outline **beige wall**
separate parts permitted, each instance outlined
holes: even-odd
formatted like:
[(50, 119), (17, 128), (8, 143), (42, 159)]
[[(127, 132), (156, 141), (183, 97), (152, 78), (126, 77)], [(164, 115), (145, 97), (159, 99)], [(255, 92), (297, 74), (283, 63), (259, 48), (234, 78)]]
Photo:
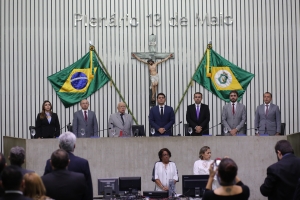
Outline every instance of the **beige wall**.
[[(97, 178), (104, 178), (126, 176), (142, 176), (142, 190), (154, 190), (154, 185), (151, 181), (151, 175), (154, 164), (158, 159), (158, 151), (164, 147), (168, 148), (172, 154), (171, 160), (175, 162), (177, 166), (180, 179), (182, 175), (192, 174), (193, 163), (197, 160), (199, 151), (202, 146), (207, 145), (211, 147), (212, 153), (212, 158), (228, 156), (235, 160), (239, 168), (238, 173), (242, 181), (250, 187), (251, 194), (250, 199), (256, 200), (265, 199), (260, 193), (259, 188), (266, 176), (266, 168), (277, 160), (274, 150), (275, 143), (279, 140), (283, 139), (287, 139), (287, 136), (269, 137), (257, 137), (253, 136), (235, 137), (215, 137), (208, 136), (204, 137), (180, 137), (124, 138), (78, 139), (76, 144), (75, 155), (85, 158), (89, 161), (92, 176), (94, 192), (94, 196), (97, 196)], [(58, 142), (56, 139), (34, 140), (28, 140), (4, 137), (4, 148), (6, 156), (11, 146), (19, 145), (26, 147), (26, 164), (27, 168), (33, 170), (42, 176), (46, 161), (50, 156), (52, 152), (58, 148)], [(180, 181), (176, 186), (177, 193), (181, 193), (182, 182)]]

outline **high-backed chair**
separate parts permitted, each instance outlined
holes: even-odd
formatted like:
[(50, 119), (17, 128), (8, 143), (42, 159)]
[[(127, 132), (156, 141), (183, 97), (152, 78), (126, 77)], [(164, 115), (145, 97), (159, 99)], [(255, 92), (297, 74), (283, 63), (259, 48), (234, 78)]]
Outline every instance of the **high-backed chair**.
[(280, 135), (285, 135), (285, 131), (286, 123), (281, 123), (281, 130)]

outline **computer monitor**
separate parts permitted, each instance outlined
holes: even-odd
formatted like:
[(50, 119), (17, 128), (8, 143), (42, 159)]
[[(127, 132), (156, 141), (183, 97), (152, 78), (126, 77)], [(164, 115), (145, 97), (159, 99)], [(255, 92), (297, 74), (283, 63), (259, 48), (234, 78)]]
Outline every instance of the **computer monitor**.
[(100, 178), (102, 179), (98, 179), (98, 195), (103, 195), (105, 197), (113, 197), (113, 195), (115, 195), (119, 194), (119, 185), (118, 183), (119, 179), (117, 178)]
[(132, 125), (132, 130), (133, 136), (145, 136), (145, 134), (144, 125)]
[(143, 196), (146, 197), (150, 198), (151, 199), (159, 199), (168, 198), (168, 191), (143, 191)]
[(125, 193), (133, 194), (137, 194), (137, 192), (141, 190), (141, 177), (119, 177), (119, 191), (125, 191)]
[(197, 197), (195, 198), (201, 197), (203, 196), (206, 186), (209, 176), (210, 175), (182, 175), (182, 193), (184, 196), (193, 197)]

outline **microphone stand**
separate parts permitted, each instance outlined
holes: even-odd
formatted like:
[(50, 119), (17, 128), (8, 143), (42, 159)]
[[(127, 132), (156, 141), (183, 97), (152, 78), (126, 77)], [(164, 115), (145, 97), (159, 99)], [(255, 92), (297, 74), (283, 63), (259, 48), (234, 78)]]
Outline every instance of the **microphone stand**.
[[(182, 122), (181, 120), (180, 122), (172, 127), (166, 131), (163, 133), (165, 133), (173, 129), (177, 126), (181, 124)], [(178, 135), (179, 136), (181, 136), (180, 132)]]
[(222, 122), (218, 123), (218, 124), (206, 129), (202, 131), (202, 133), (215, 127), (222, 124)]

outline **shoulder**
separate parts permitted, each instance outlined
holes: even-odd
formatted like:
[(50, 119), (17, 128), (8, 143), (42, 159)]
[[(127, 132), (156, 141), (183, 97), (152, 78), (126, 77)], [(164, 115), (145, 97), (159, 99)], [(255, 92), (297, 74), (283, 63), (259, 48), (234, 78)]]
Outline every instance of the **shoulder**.
[(52, 112), (52, 114), (50, 115), (57, 117), (58, 116), (57, 113)]
[(201, 103), (201, 108), (203, 105), (203, 108), (208, 108), (208, 105)]
[(192, 108), (195, 107), (195, 104), (190, 104), (192, 105), (188, 105), (188, 108)]
[(75, 161), (84, 163), (89, 162), (87, 160), (78, 156), (73, 155), (75, 154), (69, 153), (69, 158), (73, 160), (74, 161), (75, 159)]

